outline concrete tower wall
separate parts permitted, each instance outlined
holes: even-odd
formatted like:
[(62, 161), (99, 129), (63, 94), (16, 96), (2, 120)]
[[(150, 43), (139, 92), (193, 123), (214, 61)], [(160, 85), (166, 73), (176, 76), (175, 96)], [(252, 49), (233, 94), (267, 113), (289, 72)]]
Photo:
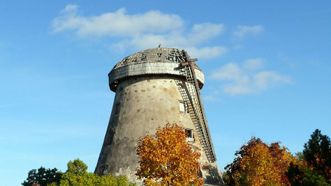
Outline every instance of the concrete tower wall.
[[(188, 113), (180, 111), (180, 104), (183, 100), (178, 88), (178, 84), (183, 82), (174, 76), (169, 76), (149, 77), (145, 76), (143, 77), (137, 77), (128, 79), (119, 84), (117, 88), (110, 120), (102, 150), (100, 156), (98, 165), (95, 172), (99, 174), (127, 175), (132, 180), (136, 181), (135, 173), (138, 165), (138, 161), (136, 153), (136, 148), (138, 139), (148, 134), (154, 134), (158, 127), (163, 127), (168, 123), (176, 123), (185, 128), (194, 130), (194, 125)], [(194, 147), (201, 150), (199, 140), (196, 139), (191, 142)], [(202, 150), (201, 162), (208, 162), (204, 153)]]

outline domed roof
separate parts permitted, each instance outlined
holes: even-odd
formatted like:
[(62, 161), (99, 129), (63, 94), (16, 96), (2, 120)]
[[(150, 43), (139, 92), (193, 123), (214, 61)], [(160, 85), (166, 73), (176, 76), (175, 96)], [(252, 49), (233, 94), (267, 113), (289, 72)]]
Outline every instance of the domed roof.
[[(163, 48), (159, 47), (157, 48), (148, 49), (138, 52), (126, 57), (115, 65), (109, 74), (109, 84), (111, 90), (116, 91), (116, 88), (119, 83), (130, 77), (139, 76), (167, 75), (181, 77), (186, 77), (186, 73), (184, 69), (182, 64), (189, 61), (196, 61), (190, 58), (186, 51), (174, 48)], [(202, 88), (204, 81), (204, 75), (197, 65), (193, 63), (196, 76), (199, 83), (200, 88)]]
[[(174, 48), (165, 48), (157, 47), (159, 48), (154, 48), (148, 49), (138, 52), (126, 57), (115, 65), (114, 69), (120, 68), (120, 67), (132, 64), (147, 63), (159, 63), (157, 62), (164, 63), (180, 63), (188, 60), (190, 57), (185, 50), (182, 50)], [(195, 64), (196, 68), (199, 68), (196, 66)]]

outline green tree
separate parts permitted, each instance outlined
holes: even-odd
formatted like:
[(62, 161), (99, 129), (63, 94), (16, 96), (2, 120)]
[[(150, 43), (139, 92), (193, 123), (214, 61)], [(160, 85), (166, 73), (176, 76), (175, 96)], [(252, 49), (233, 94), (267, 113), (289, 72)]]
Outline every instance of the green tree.
[(126, 177), (122, 176), (116, 177), (110, 175), (100, 176), (97, 175), (93, 173), (88, 172), (87, 170), (88, 168), (86, 164), (82, 161), (78, 159), (77, 159), (73, 161), (69, 161), (67, 165), (68, 168), (66, 172), (64, 173), (60, 182), (60, 186), (129, 186), (133, 185), (128, 181)]
[(322, 134), (320, 130), (316, 129), (311, 136), (311, 137), (308, 142), (304, 145), (303, 155), (304, 159), (313, 170), (314, 171), (321, 175), (330, 183), (331, 183), (331, 145), (330, 138), (327, 136)]
[(51, 169), (47, 169), (43, 167), (38, 168), (40, 169), (33, 169), (28, 172), (28, 176), (26, 180), (21, 184), (24, 186), (30, 186), (38, 184), (41, 186), (46, 186), (52, 183), (59, 183), (61, 178), (62, 173), (55, 168)]
[(90, 173), (88, 173), (87, 168), (88, 168), (86, 164), (82, 161), (78, 159), (77, 159), (73, 161), (69, 161), (67, 165), (67, 170), (63, 175), (60, 184), (62, 186), (82, 186), (86, 185), (87, 186), (91, 186), (95, 185), (96, 181), (96, 178), (94, 174)]
[(330, 140), (328, 136), (322, 134), (320, 130), (316, 129), (312, 134), (310, 139), (305, 143), (303, 152), (297, 153), (298, 160), (299, 160), (297, 164), (293, 164), (288, 168), (287, 176), (291, 184), (292, 185), (297, 186), (301, 185), (308, 186), (318, 186), (331, 185), (331, 145)]
[(88, 172), (88, 168), (86, 164), (82, 161), (78, 159), (68, 162), (67, 167), (67, 171), (64, 173), (59, 172), (56, 168), (52, 169), (46, 169), (42, 167), (38, 169), (39, 170), (34, 169), (30, 171), (28, 177), (22, 184), (24, 186), (134, 186), (134, 184), (130, 183), (126, 177), (124, 176), (115, 177), (110, 175), (99, 176), (93, 173)]
[(316, 172), (308, 168), (308, 166), (301, 163), (297, 164), (291, 164), (288, 170), (287, 175), (288, 179), (292, 186), (328, 186), (331, 184), (328, 184), (324, 177), (320, 175)]

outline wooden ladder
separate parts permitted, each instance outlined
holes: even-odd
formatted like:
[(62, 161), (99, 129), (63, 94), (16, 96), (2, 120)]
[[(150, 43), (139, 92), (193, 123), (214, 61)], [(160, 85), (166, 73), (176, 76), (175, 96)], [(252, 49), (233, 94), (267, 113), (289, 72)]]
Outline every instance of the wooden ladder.
[(198, 84), (195, 74), (193, 66), (192, 61), (182, 63), (182, 67), (180, 70), (181, 75), (185, 77), (186, 81), (182, 85), (178, 86), (184, 102), (186, 103), (186, 107), (189, 114), (197, 132), (199, 139), (201, 145), (207, 157), (208, 161), (213, 162), (217, 159), (216, 158), (211, 141), (207, 124), (207, 120), (206, 120), (200, 96)]

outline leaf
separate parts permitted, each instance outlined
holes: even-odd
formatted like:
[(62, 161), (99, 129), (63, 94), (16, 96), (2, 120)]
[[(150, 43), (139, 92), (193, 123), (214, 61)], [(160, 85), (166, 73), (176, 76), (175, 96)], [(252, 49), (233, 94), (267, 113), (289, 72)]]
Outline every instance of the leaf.
[(203, 185), (203, 179), (199, 176), (200, 166), (199, 162), (200, 154), (192, 150), (191, 146), (187, 143), (184, 129), (176, 124), (168, 124), (163, 128), (159, 128), (153, 136), (148, 135), (138, 140), (137, 154), (139, 158), (139, 162), (140, 166), (137, 171), (136, 175), (140, 178), (144, 178), (144, 184), (153, 186), (156, 185), (172, 185), (176, 186), (196, 185)]

